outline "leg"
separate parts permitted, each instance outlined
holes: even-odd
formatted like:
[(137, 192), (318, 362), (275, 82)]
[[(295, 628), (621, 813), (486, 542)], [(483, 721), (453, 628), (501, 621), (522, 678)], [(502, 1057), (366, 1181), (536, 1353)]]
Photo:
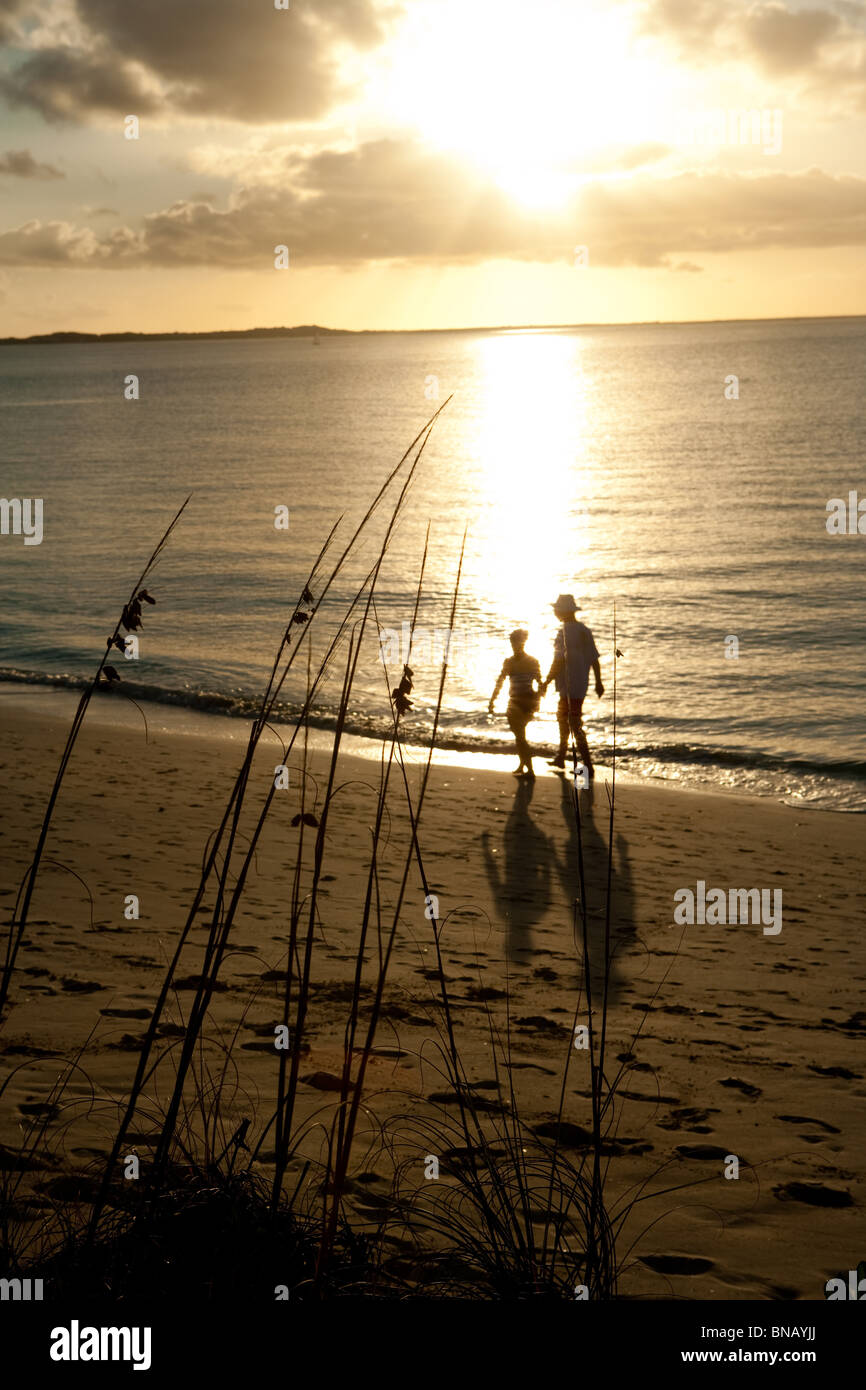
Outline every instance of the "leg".
[(510, 703), (507, 712), (508, 723), (514, 735), (518, 754), (520, 761), (520, 771), (525, 767), (528, 771), (532, 771), (531, 759), (532, 753), (525, 736), (525, 732), (528, 719), (527, 713)]
[(557, 718), (559, 730), (559, 747), (553, 763), (558, 766), (564, 767), (569, 735), (569, 719), (566, 702), (560, 699), (557, 711)]
[(585, 732), (582, 723), (582, 710), (579, 705), (576, 709), (572, 709), (570, 720), (571, 731), (575, 739), (583, 764), (586, 768), (590, 781), (594, 776), (594, 769)]

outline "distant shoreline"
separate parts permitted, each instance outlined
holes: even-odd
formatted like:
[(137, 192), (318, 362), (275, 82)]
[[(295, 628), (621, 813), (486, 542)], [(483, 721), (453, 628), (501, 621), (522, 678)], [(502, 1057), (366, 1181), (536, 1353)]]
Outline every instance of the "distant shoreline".
[(527, 324), (461, 327), (403, 329), (367, 329), (355, 330), (314, 325), (226, 330), (147, 332), (125, 331), (98, 333), (63, 331), (19, 337), (0, 337), (0, 346), (66, 345), (116, 342), (227, 339), (268, 339), (439, 333), (549, 332), (607, 328), (612, 329), (642, 327), (681, 327), (690, 325), (715, 324), (845, 321), (866, 318), (864, 314), (836, 315), (783, 316), (767, 318), (688, 320), (680, 321), (662, 320), (615, 323)]

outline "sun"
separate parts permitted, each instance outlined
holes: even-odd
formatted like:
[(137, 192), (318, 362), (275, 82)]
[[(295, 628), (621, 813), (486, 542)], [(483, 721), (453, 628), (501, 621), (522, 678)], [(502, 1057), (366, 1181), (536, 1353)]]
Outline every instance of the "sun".
[(456, 153), (488, 175), (514, 200), (536, 208), (562, 206), (577, 188), (594, 154), (617, 144), (642, 142), (665, 89), (658, 69), (633, 52), (627, 12), (621, 7), (585, 0), (416, 0), (389, 47), (385, 71), (376, 77), (376, 99), (390, 122), (416, 130), (428, 146)]

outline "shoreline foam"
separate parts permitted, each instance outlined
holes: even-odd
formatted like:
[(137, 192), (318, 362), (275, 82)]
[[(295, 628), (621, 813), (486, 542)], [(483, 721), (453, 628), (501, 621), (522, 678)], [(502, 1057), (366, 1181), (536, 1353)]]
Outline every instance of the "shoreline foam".
[[(749, 769), (733, 750), (718, 749), (696, 750), (684, 746), (632, 749), (620, 742), (617, 749), (617, 779), (667, 785), (714, 794), (740, 796), (777, 801), (797, 809), (866, 815), (866, 766), (853, 762), (837, 765), (793, 759), (786, 764), (769, 755), (760, 755)], [(258, 707), (252, 699), (241, 702), (225, 695), (165, 690), (155, 697), (152, 689), (126, 682), (119, 693), (96, 693), (87, 718), (111, 725), (125, 725), (144, 716), (149, 725), (180, 733), (197, 731), (210, 737), (238, 738), (237, 726), (246, 727)], [(20, 707), (72, 719), (79, 692), (88, 687), (87, 679), (69, 676), (10, 679), (8, 670), (0, 675), (0, 708)], [(513, 741), (502, 717), (501, 737), (475, 741), (449, 735), (447, 724), (438, 731), (434, 760), (439, 764), (510, 772), (514, 758)], [(346, 721), (347, 749), (359, 757), (375, 758), (390, 729), (388, 719), (366, 720), (356, 713)], [(317, 709), (310, 716), (310, 737), (317, 748), (329, 746), (337, 718)], [(427, 752), (426, 731), (404, 723), (402, 730), (407, 758), (423, 762)], [(556, 747), (538, 736), (541, 730), (551, 733), (549, 724), (529, 727), (539, 769)], [(291, 732), (298, 714), (289, 706), (271, 722), (276, 729)], [(598, 766), (610, 769), (611, 748), (597, 745), (590, 740)], [(780, 783), (742, 781), (742, 776), (760, 768), (767, 779), (779, 774)], [(802, 778), (799, 789), (782, 785), (786, 778)], [(830, 779), (831, 788), (821, 785), (821, 778)]]

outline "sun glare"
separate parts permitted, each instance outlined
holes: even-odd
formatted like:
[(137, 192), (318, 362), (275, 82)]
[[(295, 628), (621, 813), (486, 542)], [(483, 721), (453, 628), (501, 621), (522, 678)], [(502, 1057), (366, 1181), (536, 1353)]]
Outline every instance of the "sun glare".
[(417, 130), (429, 145), (457, 153), (488, 173), (511, 197), (530, 206), (545, 207), (563, 203), (579, 181), (581, 163), (609, 145), (645, 141), (649, 111), (655, 111), (662, 86), (653, 67), (631, 54), (627, 15), (622, 10), (574, 0), (535, 0), (530, 4), (504, 0), (437, 0), (432, 6), (421, 2), (413, 6), (391, 46), (387, 73), (376, 81), (390, 119)]
[(496, 335), (479, 344), (483, 366), (473, 450), (479, 465), (481, 511), (474, 528), (480, 565), (478, 574), (467, 573), (467, 589), (483, 608), (492, 602), (505, 631), (522, 619), (536, 629), (550, 621), (550, 603), (566, 579), (578, 584), (587, 561), (581, 549), (581, 514), (593, 485), (593, 466), (586, 447), (589, 402), (580, 358), (581, 344), (573, 335), (520, 333)]

